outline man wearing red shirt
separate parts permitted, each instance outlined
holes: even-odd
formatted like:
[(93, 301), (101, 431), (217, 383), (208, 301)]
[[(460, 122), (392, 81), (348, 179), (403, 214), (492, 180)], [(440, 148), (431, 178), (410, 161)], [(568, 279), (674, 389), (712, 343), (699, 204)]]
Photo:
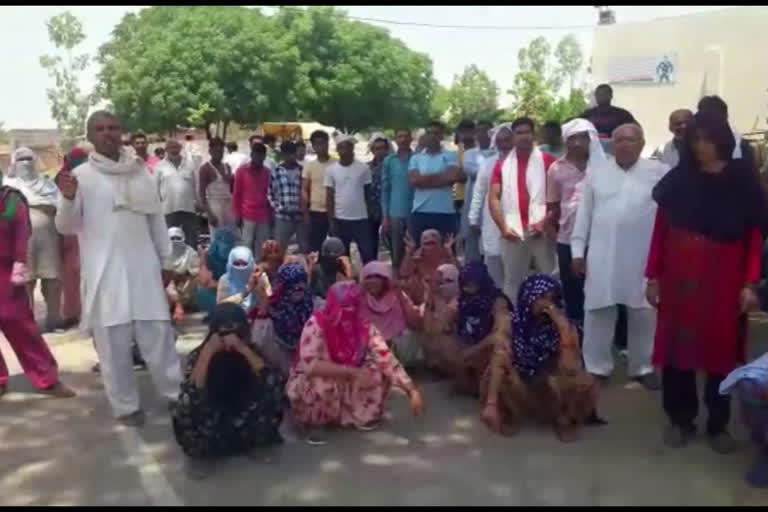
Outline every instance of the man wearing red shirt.
[(501, 254), (504, 271), (504, 292), (513, 301), (517, 299), (517, 289), (528, 273), (532, 259), (539, 272), (550, 274), (555, 268), (555, 246), (553, 241), (544, 236), (544, 225), (547, 213), (546, 196), (546, 175), (549, 167), (556, 158), (540, 151), (534, 144), (534, 121), (522, 116), (511, 123), (514, 136), (514, 148), (505, 159), (499, 159), (494, 168), (490, 183), (489, 206), (491, 214), (501, 233)]
[(141, 132), (136, 132), (131, 135), (130, 141), (132, 146), (138, 157), (140, 157), (146, 164), (150, 174), (154, 173), (155, 166), (160, 162), (160, 159), (155, 156), (148, 153), (148, 145), (147, 136)]
[(241, 243), (251, 249), (257, 262), (261, 257), (261, 247), (264, 242), (271, 238), (271, 211), (267, 197), (270, 171), (264, 164), (267, 150), (266, 146), (259, 142), (254, 142), (251, 149), (251, 160), (239, 168), (235, 174), (233, 190), (233, 207), (236, 223), (242, 229)]

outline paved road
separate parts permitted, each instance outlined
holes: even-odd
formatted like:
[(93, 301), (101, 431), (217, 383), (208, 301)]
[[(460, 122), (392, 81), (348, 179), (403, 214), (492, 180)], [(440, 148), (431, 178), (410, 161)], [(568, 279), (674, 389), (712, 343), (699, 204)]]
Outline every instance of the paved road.
[[(452, 396), (445, 383), (424, 383), (428, 414), (419, 421), (410, 420), (404, 398), (396, 396), (391, 400), (390, 418), (380, 431), (365, 433), (339, 430), (325, 447), (309, 447), (287, 434), (279, 459), (272, 464), (258, 464), (246, 458), (227, 459), (209, 479), (201, 482), (188, 481), (181, 467), (183, 456), (174, 441), (164, 404), (153, 396), (149, 375), (138, 374), (148, 418), (147, 426), (138, 430), (116, 426), (111, 418), (99, 378), (88, 371), (96, 357), (89, 340), (74, 332), (46, 337), (60, 362), (63, 378), (80, 393), (76, 399), (58, 400), (36, 395), (18, 367), (5, 340), (0, 338), (0, 348), (11, 368), (10, 391), (0, 403), (0, 506), (18, 505), (380, 505), (768, 505), (768, 493), (747, 488), (741, 480), (751, 453), (746, 446), (732, 456), (715, 455), (701, 439), (681, 451), (667, 449), (660, 442), (660, 396), (640, 390), (624, 389), (624, 377), (616, 377), (603, 396), (600, 412), (612, 422), (608, 426), (586, 430), (581, 441), (567, 446), (557, 441), (550, 430), (531, 423), (512, 439), (493, 436), (478, 421), (476, 404), (465, 398)], [(203, 332), (197, 323), (178, 342), (179, 351), (184, 354), (199, 343)], [(745, 434), (735, 425), (734, 431), (742, 440)]]

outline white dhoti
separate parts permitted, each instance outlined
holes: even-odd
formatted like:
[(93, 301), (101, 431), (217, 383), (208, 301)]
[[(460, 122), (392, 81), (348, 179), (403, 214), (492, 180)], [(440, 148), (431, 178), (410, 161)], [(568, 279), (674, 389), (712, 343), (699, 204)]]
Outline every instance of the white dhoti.
[[(616, 306), (585, 311), (583, 353), (586, 370), (593, 375), (608, 376), (612, 373), (614, 366), (612, 347), (618, 310)], [(651, 361), (656, 320), (656, 311), (651, 308), (637, 308), (627, 307), (628, 328), (627, 333), (628, 357), (628, 373), (630, 377), (639, 377), (653, 372)]]
[(135, 340), (151, 374), (153, 383), (159, 394), (168, 400), (175, 400), (178, 395), (182, 378), (180, 359), (176, 351), (172, 327), (169, 321), (133, 321), (135, 322), (107, 327), (93, 327), (93, 334), (95, 346), (97, 351), (106, 393), (115, 416), (119, 417), (131, 414), (140, 409), (139, 395), (133, 371), (132, 340)]

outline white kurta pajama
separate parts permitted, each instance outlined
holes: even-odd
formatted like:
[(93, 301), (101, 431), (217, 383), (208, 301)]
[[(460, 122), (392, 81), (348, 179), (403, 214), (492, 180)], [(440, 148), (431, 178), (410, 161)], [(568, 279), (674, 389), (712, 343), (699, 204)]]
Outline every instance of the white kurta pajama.
[(584, 339), (583, 351), (586, 369), (592, 374), (606, 376), (611, 374), (614, 364), (611, 349), (617, 313), (616, 304), (626, 305), (628, 314), (628, 373), (635, 378), (652, 372), (651, 357), (655, 324), (655, 311), (645, 299), (645, 269), (657, 204), (652, 199), (652, 189), (668, 170), (668, 166), (658, 161), (640, 158), (634, 166), (625, 171), (612, 160), (592, 170), (586, 177), (571, 239), (572, 258), (583, 258), (586, 251), (585, 310)]
[(145, 197), (156, 192), (153, 182), (142, 182), (146, 186), (132, 189), (125, 176), (101, 171), (101, 165), (114, 166), (144, 165), (138, 160), (130, 161), (127, 154), (123, 153), (120, 164), (110, 161), (103, 165), (106, 157), (92, 154), (88, 161), (72, 171), (78, 182), (77, 194), (72, 201), (60, 195), (55, 225), (62, 234), (77, 234), (82, 264), (81, 272), (82, 308), (81, 329), (92, 329), (108, 399), (117, 417), (134, 413), (140, 409), (138, 393), (133, 374), (131, 347), (134, 338), (147, 364), (158, 392), (169, 400), (177, 396), (181, 380), (180, 361), (176, 352), (167, 301), (161, 278), (161, 263), (170, 253), (170, 241), (159, 201), (145, 201), (147, 212), (156, 209), (156, 214), (139, 213), (131, 196)]

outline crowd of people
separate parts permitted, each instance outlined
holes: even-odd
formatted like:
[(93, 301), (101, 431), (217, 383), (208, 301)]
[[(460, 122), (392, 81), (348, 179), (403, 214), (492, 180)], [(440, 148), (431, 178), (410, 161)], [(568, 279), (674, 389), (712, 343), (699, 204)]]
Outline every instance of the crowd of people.
[[(369, 139), (370, 162), (357, 160), (354, 137), (341, 133), (334, 139), (338, 160), (329, 154), (329, 134), (317, 130), (308, 138), (315, 156), (307, 158), (305, 142), (261, 137), (250, 137), (250, 156), (238, 152), (237, 145), (214, 137), (208, 143), (209, 161), (177, 140), (167, 141), (162, 159), (148, 153), (147, 136), (133, 133), (130, 151), (123, 146), (119, 118), (105, 110), (93, 113), (86, 124), (91, 153), (75, 148), (53, 181), (39, 174), (32, 151), (19, 147), (0, 194), (0, 326), (34, 386), (59, 397), (75, 395), (57, 377), (56, 363), (36, 325), (30, 300), (38, 279), (48, 308), (44, 330), (78, 325), (92, 335), (107, 396), (116, 419), (124, 425), (139, 426), (145, 421), (132, 372), (136, 362), (145, 364), (159, 393), (168, 400), (174, 433), (196, 478), (208, 474), (218, 457), (242, 453), (269, 459), (280, 440), (284, 416), (312, 446), (327, 443), (327, 428), (342, 426), (366, 431), (379, 427), (390, 391), (404, 394), (414, 417), (424, 413), (424, 399), (409, 375), (422, 367), (478, 402), (479, 415), (493, 432), (511, 434), (530, 416), (548, 424), (563, 443), (577, 440), (582, 426), (605, 424), (598, 412), (600, 389), (614, 372), (614, 344), (626, 338), (627, 372), (635, 387), (661, 391), (667, 420), (664, 443), (679, 448), (693, 438), (698, 407), (696, 372), (705, 372), (706, 435), (711, 448), (720, 453), (732, 452), (729, 393), (737, 393), (760, 453), (747, 478), (755, 485), (768, 486), (768, 369), (758, 361), (744, 367), (747, 313), (756, 308), (764, 234), (768, 225), (765, 200), (750, 147), (728, 124), (727, 105), (718, 97), (703, 97), (694, 112), (678, 109), (670, 115), (671, 141), (644, 159), (644, 132), (629, 111), (613, 106), (610, 86), (596, 88), (597, 106), (563, 123), (547, 122), (539, 139), (534, 121), (524, 116), (495, 126), (487, 121), (462, 121), (455, 129), (456, 152), (444, 147), (445, 125), (430, 121), (414, 149), (411, 129), (395, 129), (394, 142), (379, 132)], [(204, 311), (209, 332), (182, 365), (175, 349), (175, 328), (189, 311)], [(207, 218), (211, 244), (199, 244), (200, 212)], [(353, 241), (363, 263), (358, 267), (349, 256)], [(0, 394), (6, 390), (7, 369), (0, 365)], [(380, 241), (390, 250), (391, 262), (381, 257)]]

